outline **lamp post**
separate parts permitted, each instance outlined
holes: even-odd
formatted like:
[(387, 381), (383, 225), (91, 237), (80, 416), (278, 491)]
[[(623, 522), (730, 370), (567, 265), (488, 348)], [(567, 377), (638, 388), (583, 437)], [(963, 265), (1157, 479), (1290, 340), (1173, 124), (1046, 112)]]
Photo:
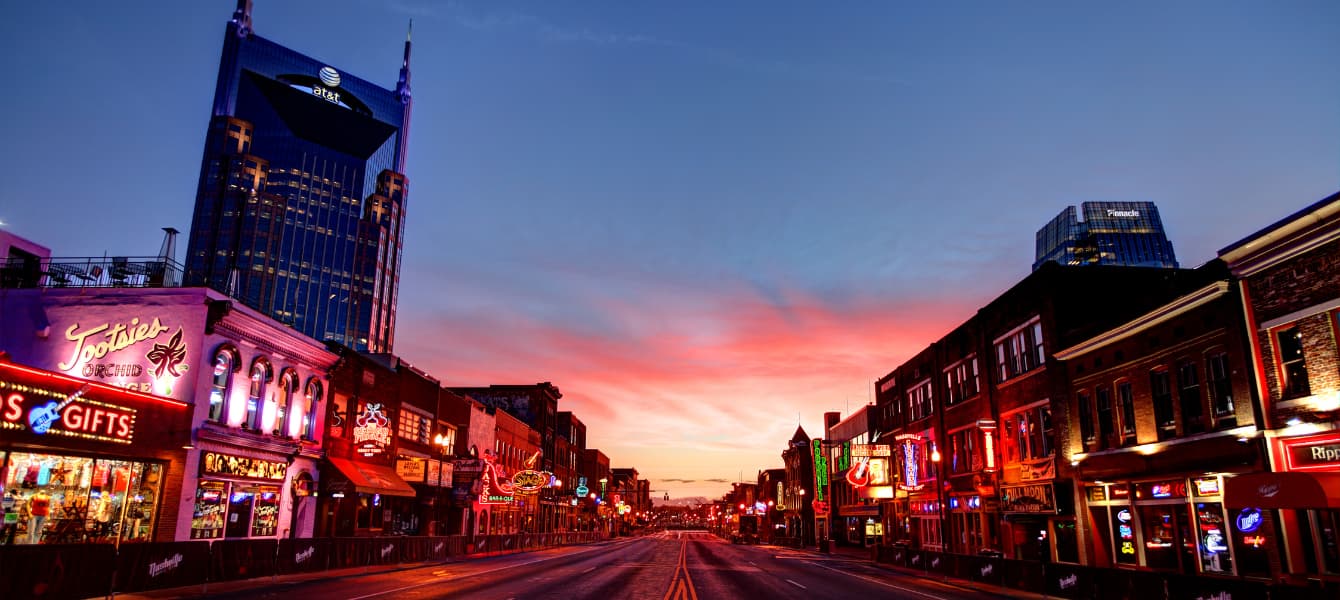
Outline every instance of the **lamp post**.
[[(443, 500), (441, 476), (442, 470), (440, 463), (445, 461), (439, 460), (438, 478), (438, 482), (432, 482), (435, 486), (435, 494), (434, 503), (436, 508), (435, 515), (434, 535), (442, 535), (445, 530), (445, 526), (442, 520), (442, 508)], [(446, 435), (438, 434), (434, 437), (434, 445), (438, 448), (440, 455), (440, 459), (451, 455), (451, 437)]]
[(943, 491), (944, 491), (943, 482), (941, 476), (941, 454), (932, 442), (932, 450), (931, 459), (935, 467), (936, 477), (937, 499), (937, 503), (939, 518), (939, 543), (941, 552), (945, 551), (944, 537), (945, 519)]

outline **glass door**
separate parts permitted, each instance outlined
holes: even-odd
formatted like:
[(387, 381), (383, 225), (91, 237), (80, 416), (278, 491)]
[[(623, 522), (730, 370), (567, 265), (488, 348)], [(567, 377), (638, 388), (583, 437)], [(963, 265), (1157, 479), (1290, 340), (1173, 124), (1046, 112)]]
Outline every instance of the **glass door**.
[(256, 494), (255, 488), (245, 488), (235, 484), (230, 497), (227, 520), (225, 528), (225, 536), (229, 538), (242, 538), (249, 537), (253, 506)]

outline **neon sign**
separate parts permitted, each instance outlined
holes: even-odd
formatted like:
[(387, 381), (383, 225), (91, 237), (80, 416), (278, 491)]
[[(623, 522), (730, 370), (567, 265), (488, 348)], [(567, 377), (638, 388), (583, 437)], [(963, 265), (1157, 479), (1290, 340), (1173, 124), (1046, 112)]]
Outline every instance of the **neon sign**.
[(513, 488), (516, 492), (525, 493), (533, 493), (546, 486), (550, 478), (549, 474), (544, 472), (532, 470), (523, 470), (515, 473), (512, 477)]
[(480, 476), (481, 492), (478, 504), (509, 504), (513, 502), (515, 490), (510, 483), (499, 476), (498, 468), (493, 461), (493, 454), (490, 450), (484, 454), (485, 466)]
[(812, 441), (812, 452), (816, 482), (815, 497), (815, 502), (824, 502), (826, 498), (826, 492), (828, 485), (828, 463), (822, 449), (822, 440), (817, 439)]
[(1247, 508), (1240, 511), (1235, 520), (1238, 528), (1241, 532), (1248, 533), (1254, 532), (1259, 528), (1263, 521), (1263, 517), (1259, 508)]
[(1243, 543), (1258, 549), (1265, 543), (1265, 538), (1261, 535), (1243, 536)]
[(132, 443), (137, 413), (135, 409), (101, 402), (82, 397), (90, 387), (86, 385), (73, 394), (68, 395), (48, 390), (0, 382), (0, 394), (0, 429), (28, 429), (36, 435), (48, 435), (127, 444)]
[(382, 409), (382, 403), (367, 403), (362, 414), (356, 418), (356, 425), (353, 429), (354, 442), (357, 446), (356, 451), (367, 457), (382, 453), (391, 441), (390, 421)]
[(924, 484), (919, 481), (919, 470), (918, 447), (922, 438), (918, 435), (904, 434), (895, 439), (900, 443), (903, 457), (903, 482), (898, 484), (898, 489), (906, 491), (916, 491), (924, 488)]
[(287, 474), (287, 463), (279, 461), (272, 461), (208, 451), (202, 453), (201, 472), (207, 475), (220, 475), (279, 481), (283, 481)]
[(1220, 493), (1219, 482), (1218, 478), (1208, 478), (1206, 479), (1198, 479), (1194, 480), (1197, 492), (1197, 495), (1205, 496), (1212, 495), (1216, 495)]

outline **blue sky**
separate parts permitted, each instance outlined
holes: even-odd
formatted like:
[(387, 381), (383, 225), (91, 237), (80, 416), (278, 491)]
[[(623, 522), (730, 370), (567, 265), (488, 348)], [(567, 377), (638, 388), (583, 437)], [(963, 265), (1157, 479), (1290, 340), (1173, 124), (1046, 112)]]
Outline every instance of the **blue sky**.
[[(555, 382), (566, 395), (561, 404), (588, 422), (592, 445), (654, 480), (653, 487), (681, 495), (719, 495), (729, 482), (775, 465), (798, 421), (816, 435), (822, 411), (855, 408), (871, 397), (871, 383), (1029, 272), (1034, 231), (1068, 205), (1103, 200), (1156, 201), (1183, 266), (1199, 266), (1216, 250), (1340, 188), (1340, 8), (1335, 2), (936, 2), (740, 2), (258, 2), (252, 12), (257, 33), (388, 88), (394, 85), (408, 19), (414, 18), (413, 115), (409, 154), (410, 201), (397, 352), (451, 384)], [(29, 2), (8, 7), (0, 31), (7, 93), (1, 95), (0, 222), (62, 256), (154, 254), (164, 226), (188, 227), (222, 36), (234, 2)]]

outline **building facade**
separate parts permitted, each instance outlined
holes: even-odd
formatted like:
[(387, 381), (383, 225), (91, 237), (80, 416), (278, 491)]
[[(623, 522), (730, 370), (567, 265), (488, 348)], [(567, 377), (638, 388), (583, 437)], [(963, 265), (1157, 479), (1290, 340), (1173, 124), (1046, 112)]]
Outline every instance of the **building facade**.
[(390, 352), (393, 341), (408, 185), (404, 170), (410, 112), (409, 69), (410, 41), (405, 42), (404, 61), (395, 90), (385, 89), (257, 35), (252, 26), (250, 0), (241, 0), (226, 28), (212, 112), (207, 132), (186, 259), (186, 285), (212, 287), (317, 340), (331, 340), (363, 351)]
[(174, 539), (311, 537), (315, 518), (314, 493), (321, 447), (328, 373), (336, 357), (314, 341), (209, 289), (201, 288), (12, 289), (0, 298), (0, 314), (5, 315), (0, 341), (18, 363), (76, 376), (191, 404), (188, 419), (178, 436), (186, 450), (181, 467), (180, 486), (173, 490), (191, 510), (178, 510), (170, 530)]
[(1063, 265), (1089, 265), (1093, 264), (1174, 268), (1178, 266), (1172, 245), (1166, 235), (1156, 206), (1150, 202), (1087, 202), (1081, 204), (1082, 218), (1073, 206), (1067, 208), (1037, 232), (1034, 271), (1047, 262), (1056, 262)]
[(1241, 559), (1243, 572), (1265, 574), (1299, 583), (1322, 581), (1334, 586), (1340, 579), (1340, 427), (1340, 349), (1336, 348), (1340, 332), (1340, 194), (1333, 194), (1221, 250), (1219, 255), (1236, 277), (1250, 336), (1252, 366), (1264, 421), (1264, 433), (1271, 472), (1228, 479), (1226, 493), (1235, 544), (1247, 541), (1259, 558), (1254, 566)]

